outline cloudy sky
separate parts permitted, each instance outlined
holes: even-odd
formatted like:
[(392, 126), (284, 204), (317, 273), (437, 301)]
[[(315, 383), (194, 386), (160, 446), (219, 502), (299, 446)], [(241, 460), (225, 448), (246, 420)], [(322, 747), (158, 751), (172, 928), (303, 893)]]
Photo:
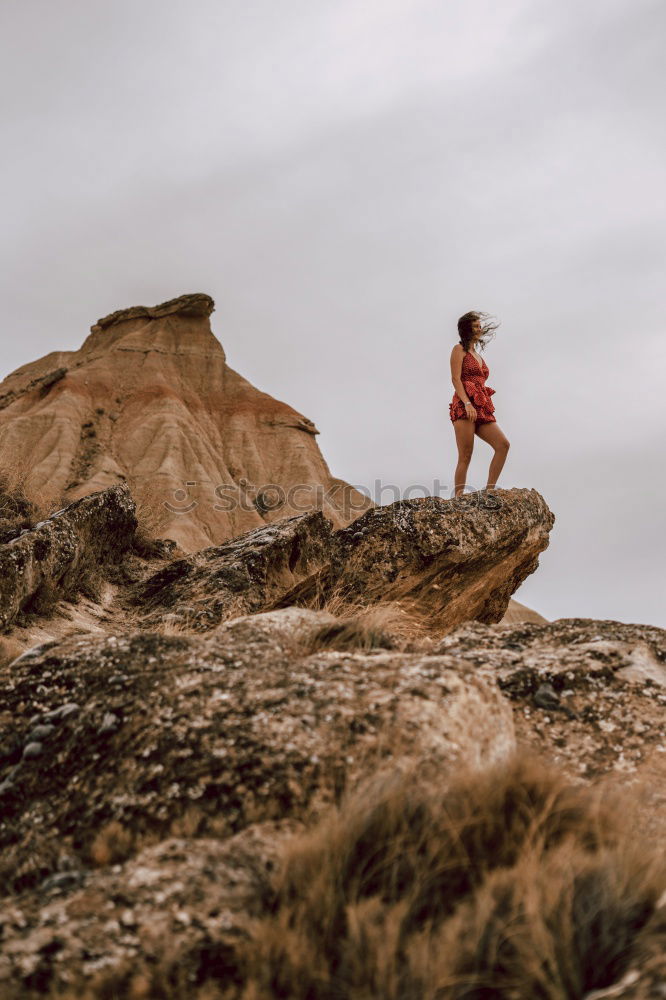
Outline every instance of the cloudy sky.
[[(458, 316), (470, 309), (488, 310), (502, 322), (485, 355), (499, 423), (512, 445), (498, 486), (538, 489), (557, 517), (548, 548), (516, 597), (551, 619), (582, 616), (666, 626), (664, 516), (666, 405), (663, 287), (666, 209), (664, 194), (666, 8), (661, 0), (126, 0), (2, 0), (0, 7), (3, 173), (2, 354), (0, 377), (54, 349), (78, 349), (96, 319), (116, 309), (203, 290), (217, 301), (211, 323), (233, 369), (313, 419), (321, 433), (317, 440), (333, 474), (363, 487), (381, 502), (391, 502), (390, 490), (451, 494), (457, 449), (447, 407), (453, 393), (448, 364)], [(491, 450), (477, 437), (468, 483), (484, 487)]]

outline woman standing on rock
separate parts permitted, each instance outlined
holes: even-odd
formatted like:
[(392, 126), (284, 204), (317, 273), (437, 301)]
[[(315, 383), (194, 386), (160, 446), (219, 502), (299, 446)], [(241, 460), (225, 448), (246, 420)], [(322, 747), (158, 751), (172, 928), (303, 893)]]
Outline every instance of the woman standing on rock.
[(497, 328), (498, 324), (492, 322), (486, 313), (472, 311), (461, 316), (457, 323), (460, 342), (453, 347), (450, 360), (452, 381), (456, 391), (449, 406), (450, 417), (455, 431), (458, 451), (458, 459), (454, 479), (455, 498), (464, 493), (466, 477), (473, 450), (475, 433), (493, 448), (494, 454), (489, 468), (487, 489), (494, 488), (507, 456), (510, 444), (497, 423), (491, 397), (496, 391), (484, 383), (490, 372), (485, 362), (476, 352), (476, 345), (485, 347), (487, 341)]

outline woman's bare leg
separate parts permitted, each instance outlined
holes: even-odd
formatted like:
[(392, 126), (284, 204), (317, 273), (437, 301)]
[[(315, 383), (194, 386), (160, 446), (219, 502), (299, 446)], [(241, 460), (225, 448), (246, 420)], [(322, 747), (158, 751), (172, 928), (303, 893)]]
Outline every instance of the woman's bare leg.
[(501, 430), (497, 422), (489, 422), (480, 425), (475, 429), (480, 438), (490, 444), (495, 452), (490, 464), (486, 489), (495, 488), (498, 479), (507, 457), (510, 445), (509, 441)]
[(458, 460), (455, 471), (454, 480), (454, 496), (457, 497), (463, 494), (466, 483), (466, 478), (473, 451), (475, 422), (467, 418), (461, 418), (454, 421), (453, 425), (456, 435), (456, 440), (458, 451)]

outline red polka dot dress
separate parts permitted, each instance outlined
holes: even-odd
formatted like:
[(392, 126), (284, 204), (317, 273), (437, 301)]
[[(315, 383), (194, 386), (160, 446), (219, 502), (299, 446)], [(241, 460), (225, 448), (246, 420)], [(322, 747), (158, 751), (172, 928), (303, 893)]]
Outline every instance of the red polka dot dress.
[[(468, 396), (477, 412), (475, 426), (490, 422), (497, 422), (494, 413), (494, 407), (491, 397), (496, 391), (492, 388), (486, 385), (485, 381), (489, 374), (489, 369), (484, 359), (480, 365), (474, 356), (469, 352), (465, 352), (463, 359), (461, 373), (461, 380)], [(466, 417), (465, 404), (455, 392), (449, 406), (450, 418), (452, 422)]]

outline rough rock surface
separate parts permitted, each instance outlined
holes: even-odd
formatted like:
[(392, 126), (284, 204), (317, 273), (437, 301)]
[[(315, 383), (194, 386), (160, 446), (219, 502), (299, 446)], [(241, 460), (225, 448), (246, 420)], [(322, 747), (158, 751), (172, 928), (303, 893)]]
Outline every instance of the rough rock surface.
[[(163, 964), (185, 969), (194, 987), (209, 975), (231, 986), (240, 979), (237, 950), (272, 892), (270, 875), (280, 864), (282, 846), (370, 771), (427, 761), (445, 778), (466, 762), (479, 770), (518, 751), (538, 752), (578, 783), (612, 781), (641, 790), (633, 825), (642, 844), (659, 845), (666, 841), (666, 631), (654, 627), (575, 618), (546, 622), (501, 623), (513, 593), (546, 548), (553, 515), (535, 490), (500, 490), (458, 503), (427, 497), (368, 512), (338, 531), (320, 511), (297, 515), (180, 559), (169, 558), (167, 544), (155, 558), (141, 558), (129, 548), (135, 529), (134, 507), (124, 486), (81, 499), (54, 518), (0, 547), (0, 564), (12, 568), (11, 552), (24, 553), (26, 574), (3, 578), (10, 610), (35, 583), (78, 570), (84, 557), (111, 562), (101, 601), (72, 602), (29, 627), (6, 619), (7, 648), (30, 649), (0, 661), (0, 995), (16, 1000), (129, 964), (138, 970)], [(419, 639), (393, 648), (313, 649), (312, 640), (340, 620), (320, 605), (337, 594), (372, 607), (402, 601), (424, 625)], [(617, 997), (647, 1000), (666, 986), (663, 958), (666, 918), (658, 912), (646, 959), (631, 967)], [(139, 972), (132, 988), (139, 997), (144, 985)]]
[[(431, 759), (439, 753), (445, 768), (463, 757), (482, 763), (508, 753), (515, 738), (520, 749), (538, 750), (580, 782), (616, 774), (626, 783), (647, 778), (644, 808), (635, 816), (636, 833), (662, 843), (666, 835), (666, 689), (654, 678), (666, 656), (666, 633), (661, 628), (566, 618), (546, 625), (465, 623), (423, 654), (316, 652), (299, 658), (298, 648), (306, 633), (332, 618), (327, 613), (295, 608), (244, 616), (205, 636), (165, 637), (148, 633), (93, 639), (89, 635), (35, 650), (4, 670), (2, 876), (18, 892), (3, 903), (3, 958), (0, 977), (19, 988), (65, 981), (74, 969), (88, 973), (133, 957), (149, 959), (160, 951), (151, 927), (166, 935), (172, 952), (192, 964), (222, 961), (233, 976), (234, 949), (229, 937), (242, 933), (241, 910), (251, 916), (279, 840), (337, 796), (372, 757), (395, 762), (396, 754)], [(105, 831), (128, 831), (127, 858), (99, 870)], [(54, 726), (41, 739), (46, 750), (12, 771), (38, 727)], [(659, 984), (659, 955), (650, 959), (651, 980)], [(557, 697), (540, 703), (537, 695), (549, 683)], [(633, 979), (628, 996), (647, 997)]]
[(278, 862), (281, 843), (299, 828), (296, 822), (254, 824), (228, 839), (170, 837), (141, 851), (134, 859), (99, 870), (65, 869), (45, 881), (37, 892), (25, 892), (3, 907), (2, 917), (3, 947), (0, 956), (0, 986), (40, 990), (56, 984), (65, 985), (75, 969), (88, 976), (138, 957), (152, 961), (166, 961), (174, 937), (179, 943), (178, 956), (188, 957), (194, 981), (215, 966), (219, 974), (235, 978), (235, 951), (248, 919), (258, 915), (270, 888), (269, 878)]
[(86, 560), (98, 564), (119, 559), (129, 547), (137, 525), (134, 502), (126, 486), (118, 486), (85, 497), (52, 515), (29, 530), (22, 531), (20, 535), (0, 546), (0, 629), (4, 629), (14, 619), (20, 608), (33, 598), (45, 583), (59, 583), (67, 573), (71, 579), (77, 576)]
[(304, 810), (335, 800), (381, 742), (387, 754), (436, 757), (443, 763), (464, 759), (477, 765), (507, 756), (514, 747), (511, 711), (495, 685), (472, 671), (458, 671), (456, 657), (378, 651), (347, 653), (326, 651), (299, 658), (295, 637), (245, 619), (217, 635), (173, 637), (144, 632), (103, 638), (83, 636), (25, 653), (3, 671), (0, 722), (2, 737), (2, 820), (0, 824), (0, 881), (15, 890), (49, 875), (63, 852), (86, 860), (102, 825), (117, 820), (135, 835), (168, 834), (172, 823), (191, 806), (198, 807), (202, 834), (212, 823), (218, 834), (230, 835), (252, 822), (302, 815)]
[(162, 619), (165, 610), (186, 616), (189, 626), (203, 631), (211, 629), (224, 620), (250, 612), (262, 611), (274, 605), (296, 583), (329, 563), (335, 550), (337, 534), (332, 531), (329, 520), (320, 511), (286, 518), (276, 524), (252, 530), (220, 546), (207, 548), (183, 558), (174, 560), (136, 587), (132, 600), (140, 608), (144, 627), (152, 627)]
[(489, 671), (513, 706), (518, 745), (525, 750), (536, 751), (579, 781), (596, 780), (611, 774), (628, 787), (641, 787), (645, 805), (636, 818), (636, 833), (666, 843), (666, 631), (657, 627), (600, 620), (571, 618), (540, 625), (529, 623), (487, 626), (470, 621), (432, 647), (433, 655), (452, 653), (485, 676)]
[(252, 528), (301, 511), (321, 508), (336, 527), (345, 525), (373, 503), (357, 490), (332, 475), (316, 444), (317, 429), (310, 419), (255, 387), (227, 365), (225, 352), (209, 326), (214, 303), (207, 294), (184, 295), (154, 307), (136, 306), (99, 319), (78, 351), (56, 351), (13, 372), (0, 383), (0, 468), (19, 456), (31, 466), (29, 493), (53, 496), (62, 506), (82, 496), (125, 481), (163, 516), (162, 534), (174, 539), (187, 552), (220, 542)]
[(165, 609), (185, 608), (198, 629), (206, 630), (234, 615), (300, 604), (320, 605), (335, 593), (368, 603), (403, 601), (428, 624), (428, 629), (438, 635), (469, 619), (498, 623), (506, 611), (512, 594), (538, 566), (538, 554), (546, 548), (554, 516), (536, 490), (501, 490), (463, 505), (436, 497), (407, 500), (367, 511), (350, 526), (334, 532), (321, 513), (303, 514), (173, 562), (143, 583), (137, 590), (136, 601), (147, 612), (143, 624), (153, 626)]
[(566, 689), (578, 676), (613, 678), (666, 690), (666, 631), (654, 626), (630, 624), (609, 620), (566, 618), (542, 625), (531, 623), (504, 626), (490, 632), (473, 622), (457, 629), (454, 635), (445, 637), (432, 648), (435, 654), (444, 654), (452, 647), (467, 660), (481, 666), (492, 656), (493, 672), (504, 689), (519, 693), (531, 692), (544, 682), (549, 682), (558, 690)]
[(539, 565), (538, 555), (549, 545), (549, 533), (556, 518), (536, 490), (512, 489), (473, 493), (458, 501), (434, 497), (401, 501), (366, 512), (351, 525), (337, 533), (338, 553), (331, 566), (285, 595), (279, 606), (285, 606), (336, 588), (349, 598), (370, 601), (404, 600), (428, 619), (432, 629), (444, 630), (469, 619), (491, 623), (501, 620), (512, 594)]
[(67, 371), (66, 367), (60, 367), (41, 375), (37, 375), (33, 378), (26, 382), (24, 381), (14, 389), (9, 389), (4, 392), (0, 393), (0, 410), (8, 406), (27, 393), (31, 393), (35, 389), (39, 390), (39, 398), (44, 398), (48, 393), (49, 388), (66, 375)]

